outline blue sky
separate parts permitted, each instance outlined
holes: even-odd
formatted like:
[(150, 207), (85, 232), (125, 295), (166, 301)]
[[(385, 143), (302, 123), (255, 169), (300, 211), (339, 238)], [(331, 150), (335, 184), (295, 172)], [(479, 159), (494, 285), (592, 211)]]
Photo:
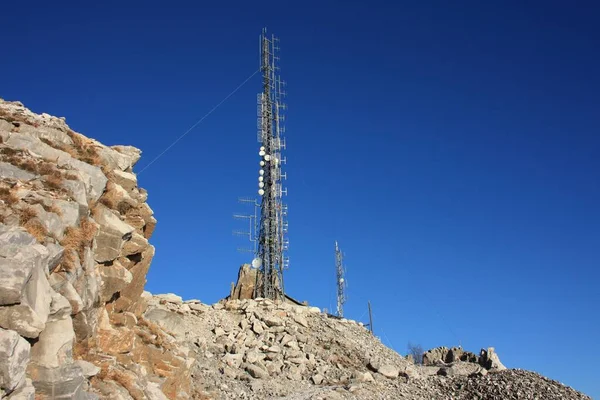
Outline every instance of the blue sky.
[[(258, 68), (258, 36), (263, 25), (281, 38), (281, 72), (288, 83), (288, 171), (291, 268), (285, 278), (290, 295), (324, 308), (335, 309), (334, 240), (338, 240), (346, 255), (348, 289), (347, 317), (367, 321), (366, 300), (373, 303), (376, 335), (403, 354), (409, 340), (427, 347), (462, 345), (471, 351), (494, 345), (506, 366), (535, 370), (596, 397), (600, 396), (596, 375), (600, 333), (600, 210), (600, 72), (598, 5), (591, 2), (315, 2), (109, 2), (13, 3), (3, 4), (0, 97), (21, 101), (35, 111), (65, 116), (73, 128), (107, 144), (131, 144), (144, 150), (138, 172)], [(255, 194), (257, 167), (255, 104), (261, 81), (255, 77), (138, 177), (160, 222), (151, 242), (158, 248), (146, 288), (155, 293), (171, 292), (213, 303), (225, 296), (246, 256), (235, 251), (244, 242), (230, 233), (243, 227), (231, 218), (233, 212), (246, 211), (235, 199)]]

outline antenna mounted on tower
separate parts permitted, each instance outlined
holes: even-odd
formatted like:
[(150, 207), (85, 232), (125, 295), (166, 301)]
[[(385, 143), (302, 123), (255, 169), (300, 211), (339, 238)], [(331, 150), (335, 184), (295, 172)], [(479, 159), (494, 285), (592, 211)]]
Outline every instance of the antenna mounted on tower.
[(248, 230), (234, 230), (233, 234), (237, 236), (247, 237), (252, 244), (253, 248), (252, 249), (244, 248), (238, 248), (237, 251), (247, 253), (253, 253), (256, 257), (257, 251), (257, 237), (258, 227), (257, 229), (258, 208), (260, 205), (255, 199), (249, 198), (238, 198), (238, 202), (244, 204), (251, 204), (253, 207), (253, 214), (234, 214), (233, 217), (234, 219), (243, 220), (247, 220), (248, 226)]

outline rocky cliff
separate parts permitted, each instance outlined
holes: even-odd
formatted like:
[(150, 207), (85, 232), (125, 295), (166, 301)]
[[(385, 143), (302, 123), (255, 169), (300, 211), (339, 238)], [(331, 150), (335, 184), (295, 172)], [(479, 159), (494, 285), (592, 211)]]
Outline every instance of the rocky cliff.
[(129, 146), (105, 146), (70, 129), (63, 118), (34, 114), (20, 103), (0, 101), (0, 361), (0, 397), (12, 399), (33, 398), (34, 389), (37, 399), (51, 398), (78, 399), (99, 397), (112, 398), (183, 398), (187, 396), (191, 363), (185, 354), (164, 342), (162, 331), (144, 316), (146, 305), (142, 294), (146, 275), (155, 250), (148, 242), (156, 223), (152, 210), (146, 202), (147, 193), (139, 187), (132, 169), (140, 157), (140, 150)]
[(210, 306), (195, 300), (184, 301), (174, 294), (152, 296), (143, 289), (155, 249), (148, 241), (156, 224), (144, 190), (138, 187), (132, 168), (140, 157), (140, 150), (127, 146), (106, 146), (71, 130), (62, 118), (31, 113), (21, 103), (0, 101), (0, 399), (35, 399), (271, 399), (590, 399), (583, 394), (531, 372), (505, 369), (492, 347), (475, 354), (459, 348), (437, 348), (424, 353), (424, 365), (417, 365), (381, 344), (360, 322), (336, 318), (295, 301), (276, 303), (252, 298), (255, 271), (244, 265), (228, 299)]

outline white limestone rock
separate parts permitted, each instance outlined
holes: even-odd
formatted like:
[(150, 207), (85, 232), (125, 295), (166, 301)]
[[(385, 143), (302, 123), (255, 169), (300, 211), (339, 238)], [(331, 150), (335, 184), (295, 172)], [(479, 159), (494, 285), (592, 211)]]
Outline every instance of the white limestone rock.
[(20, 336), (17, 332), (0, 328), (0, 390), (10, 391), (14, 390), (24, 378), (28, 360), (30, 353), (30, 346), (28, 342)]

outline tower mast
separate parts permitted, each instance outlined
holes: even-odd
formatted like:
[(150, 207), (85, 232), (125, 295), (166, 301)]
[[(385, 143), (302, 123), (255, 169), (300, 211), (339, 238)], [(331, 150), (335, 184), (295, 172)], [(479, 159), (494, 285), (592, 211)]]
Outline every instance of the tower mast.
[(287, 189), (283, 188), (282, 182), (286, 177), (281, 168), (286, 161), (282, 156), (282, 152), (285, 148), (285, 142), (283, 136), (285, 129), (283, 125), (285, 119), (284, 112), (287, 108), (283, 101), (284, 93), (283, 89), (284, 83), (278, 74), (279, 48), (278, 44), (279, 40), (274, 36), (267, 36), (265, 27), (260, 37), (260, 47), (262, 79), (262, 92), (257, 96), (258, 110), (258, 140), (261, 144), (259, 152), (261, 158), (260, 163), (259, 177), (260, 213), (258, 231), (258, 248), (255, 266), (260, 270), (255, 288), (255, 297), (262, 297), (276, 300), (284, 297), (283, 272), (289, 265), (289, 260), (285, 255), (289, 245), (287, 238), (287, 205), (283, 204), (282, 199), (283, 195), (287, 195)]
[(343, 263), (343, 255), (338, 245), (338, 243), (336, 240), (335, 245), (336, 274), (337, 294), (337, 317), (343, 317), (343, 306), (346, 301), (345, 289), (346, 287), (345, 276), (345, 271)]

